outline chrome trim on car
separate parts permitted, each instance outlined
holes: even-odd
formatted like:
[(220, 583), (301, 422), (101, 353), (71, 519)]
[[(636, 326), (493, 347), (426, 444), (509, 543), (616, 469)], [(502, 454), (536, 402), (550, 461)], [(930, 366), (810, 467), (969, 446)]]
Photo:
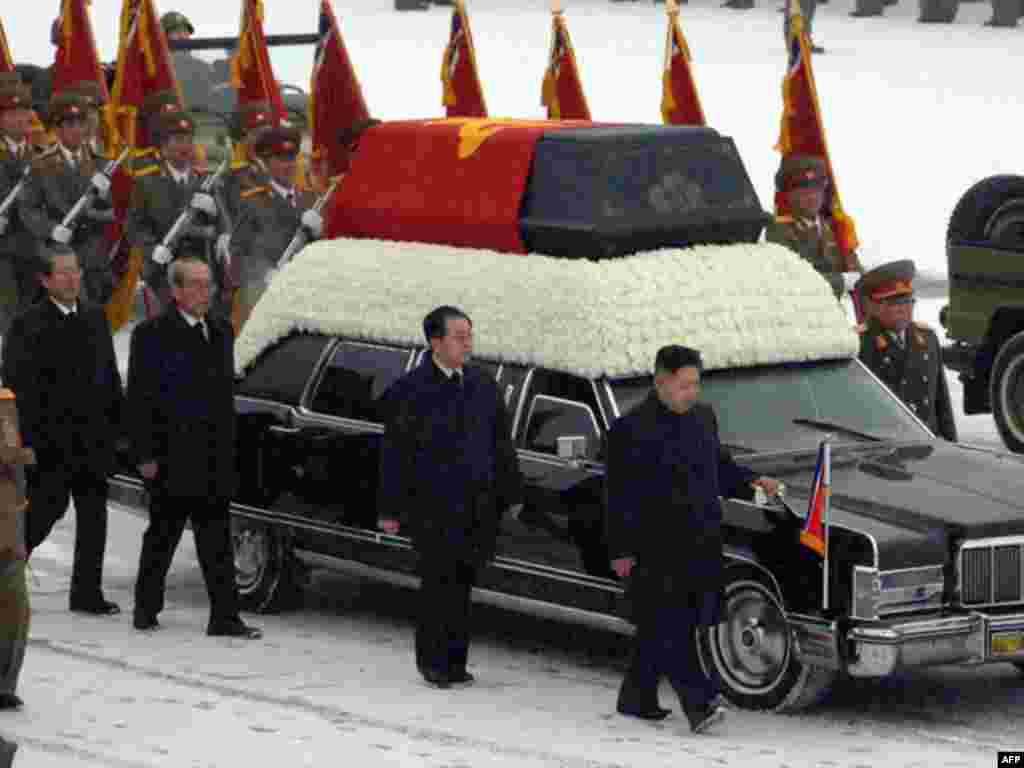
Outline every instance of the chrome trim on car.
[[(945, 588), (945, 565), (936, 565), (879, 571), (880, 592), (877, 604), (877, 610), (880, 616), (887, 613), (934, 610), (942, 605)], [(885, 585), (890, 578), (890, 586)]]
[(796, 655), (802, 663), (839, 671), (843, 664), (839, 649), (840, 633), (837, 622), (828, 620), (821, 617), (787, 613), (786, 618), (792, 632)]
[[(621, 414), (619, 410), (618, 405), (609, 381), (607, 378), (603, 378), (602, 380), (607, 396), (616, 419), (621, 418)], [(611, 424), (609, 421), (609, 428)]]
[(308, 378), (305, 386), (299, 398), (299, 408), (305, 407), (310, 403), (313, 392), (319, 384), (322, 379), (324, 370), (334, 351), (342, 341), (337, 337), (331, 337), (327, 343), (325, 344), (320, 356), (314, 365), (311, 374)]
[(878, 618), (878, 605), (881, 594), (881, 589), (878, 569), (854, 564), (852, 577), (851, 618), (872, 621)]
[(522, 412), (533, 377), (535, 368), (531, 367), (526, 370), (520, 390), (518, 403), (517, 403), (510, 431), (513, 439), (517, 439), (519, 423), (522, 415)]
[(946, 664), (975, 664), (987, 661), (985, 618), (979, 614), (972, 614), (853, 627), (847, 636), (852, 645), (853, 657), (847, 668), (849, 674), (856, 677), (882, 677), (903, 669)]
[[(966, 540), (960, 543), (956, 555), (956, 587), (960, 600), (965, 607), (976, 608), (1016, 605), (1024, 603), (1024, 536), (1017, 535)], [(999, 600), (996, 592), (999, 585), (999, 577), (1004, 574), (997, 569), (996, 554), (999, 549), (1016, 550), (1016, 569), (1004, 575), (1016, 581), (1015, 596)], [(983, 554), (978, 563), (971, 563), (972, 568), (965, 567), (965, 552), (979, 552), (988, 551), (987, 566)], [(976, 590), (988, 592), (983, 599), (972, 599)], [(988, 583), (977, 583), (982, 579)], [(971, 570), (971, 574), (966, 574), (966, 570)]]

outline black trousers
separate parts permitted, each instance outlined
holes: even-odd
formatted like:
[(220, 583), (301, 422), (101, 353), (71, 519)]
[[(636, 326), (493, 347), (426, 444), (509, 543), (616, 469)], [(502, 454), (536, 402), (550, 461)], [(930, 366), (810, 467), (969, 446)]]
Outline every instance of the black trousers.
[(171, 496), (158, 484), (153, 484), (149, 512), (150, 522), (144, 534), (135, 591), (135, 616), (155, 618), (164, 607), (166, 576), (187, 521), (191, 522), (199, 560), (211, 606), (210, 623), (238, 619), (238, 602), (233, 551), (230, 535), (229, 501), (224, 499), (188, 498)]
[(717, 682), (705, 674), (698, 655), (697, 632), (700, 627), (697, 621), (698, 612), (689, 606), (666, 601), (660, 604), (645, 606), (637, 615), (632, 657), (620, 690), (618, 703), (620, 708), (644, 711), (658, 706), (658, 683), (662, 676), (667, 677), (679, 698), (685, 714), (693, 722), (699, 719), (718, 692)]
[(29, 505), (26, 521), (26, 542), (29, 553), (46, 540), (55, 524), (64, 516), (70, 500), (74, 499), (76, 519), (76, 535), (69, 601), (72, 606), (94, 604), (102, 600), (102, 574), (107, 534), (107, 507), (108, 485), (107, 478), (90, 469), (68, 465), (43, 465), (26, 468), (26, 482)]
[(443, 675), (458, 674), (466, 669), (469, 644), (470, 594), (477, 577), (477, 567), (472, 564), (433, 554), (419, 556), (418, 572), (422, 581), (420, 591), (420, 610), (415, 636), (416, 661), (419, 669), (428, 669)]

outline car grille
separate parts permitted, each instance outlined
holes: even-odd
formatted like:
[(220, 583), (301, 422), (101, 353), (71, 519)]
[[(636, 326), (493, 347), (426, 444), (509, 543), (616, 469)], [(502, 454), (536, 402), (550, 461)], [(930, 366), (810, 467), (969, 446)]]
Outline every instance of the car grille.
[(967, 542), (962, 549), (960, 566), (962, 602), (966, 605), (990, 605), (1021, 602), (1024, 598), (1022, 564), (1024, 560), (1024, 542), (1005, 542), (986, 544), (982, 542)]

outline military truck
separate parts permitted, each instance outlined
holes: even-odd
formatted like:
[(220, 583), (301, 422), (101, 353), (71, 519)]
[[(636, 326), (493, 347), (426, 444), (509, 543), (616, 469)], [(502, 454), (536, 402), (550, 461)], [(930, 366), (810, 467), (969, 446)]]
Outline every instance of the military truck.
[(1024, 453), (1024, 176), (998, 175), (979, 181), (962, 196), (953, 211), (947, 230), (947, 250), (949, 281), (949, 302), (939, 317), (952, 343), (943, 350), (946, 365), (957, 371), (964, 386), (964, 410), (966, 414), (992, 413), (1003, 441), (1013, 452)]

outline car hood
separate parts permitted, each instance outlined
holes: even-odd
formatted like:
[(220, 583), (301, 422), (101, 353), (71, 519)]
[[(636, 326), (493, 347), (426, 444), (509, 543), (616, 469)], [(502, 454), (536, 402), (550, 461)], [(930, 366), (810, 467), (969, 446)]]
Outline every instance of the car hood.
[[(871, 535), (877, 543), (881, 568), (904, 567), (943, 560), (951, 538), (971, 539), (1024, 534), (1024, 460), (1014, 456), (938, 441), (858, 450), (835, 450), (832, 469), (832, 504), (834, 522)], [(813, 460), (784, 480), (806, 499), (813, 477)]]

